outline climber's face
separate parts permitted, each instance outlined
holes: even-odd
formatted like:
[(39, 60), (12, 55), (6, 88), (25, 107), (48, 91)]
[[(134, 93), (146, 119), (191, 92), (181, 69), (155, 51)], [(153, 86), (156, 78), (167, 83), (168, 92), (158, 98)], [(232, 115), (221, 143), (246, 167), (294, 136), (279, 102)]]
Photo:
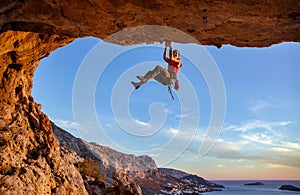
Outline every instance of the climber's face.
[(176, 58), (178, 57), (178, 52), (177, 51), (173, 51), (173, 57)]

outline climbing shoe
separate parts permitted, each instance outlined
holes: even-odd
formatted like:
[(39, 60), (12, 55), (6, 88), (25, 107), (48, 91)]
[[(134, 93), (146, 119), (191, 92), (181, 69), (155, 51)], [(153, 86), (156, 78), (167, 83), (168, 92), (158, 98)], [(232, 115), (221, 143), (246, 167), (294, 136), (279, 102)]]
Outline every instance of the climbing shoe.
[(131, 81), (132, 85), (136, 88), (134, 89), (137, 89), (142, 85), (139, 83)]

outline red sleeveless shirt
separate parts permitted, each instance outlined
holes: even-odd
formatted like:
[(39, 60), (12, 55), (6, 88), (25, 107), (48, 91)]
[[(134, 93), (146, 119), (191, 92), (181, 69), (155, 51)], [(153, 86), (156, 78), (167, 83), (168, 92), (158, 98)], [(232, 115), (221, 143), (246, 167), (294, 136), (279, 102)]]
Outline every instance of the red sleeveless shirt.
[(176, 77), (178, 73), (180, 68), (182, 67), (182, 63), (178, 64), (180, 63), (178, 62), (173, 61), (169, 59), (167, 60), (168, 66), (168, 71), (176, 74)]

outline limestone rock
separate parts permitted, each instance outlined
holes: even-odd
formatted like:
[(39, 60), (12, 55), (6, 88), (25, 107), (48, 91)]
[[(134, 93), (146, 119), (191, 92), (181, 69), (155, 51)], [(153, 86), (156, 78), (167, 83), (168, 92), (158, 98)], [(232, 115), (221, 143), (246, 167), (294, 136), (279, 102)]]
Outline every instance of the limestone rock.
[(137, 172), (143, 172), (150, 169), (157, 169), (156, 165), (154, 161), (151, 157), (143, 155), (139, 157), (132, 155), (125, 154), (114, 150), (108, 147), (102, 146), (98, 144), (94, 143), (90, 143), (84, 140), (77, 138), (73, 136), (69, 133), (52, 123), (54, 133), (56, 137), (59, 141), (61, 145), (61, 149), (67, 161), (71, 161), (74, 163), (82, 161), (82, 159), (86, 159), (90, 158), (98, 162), (102, 171), (106, 173), (106, 179), (105, 184), (99, 182), (92, 178), (84, 177), (85, 184), (87, 191), (91, 194), (95, 193), (98, 194), (101, 192), (105, 193), (111, 190), (120, 192), (125, 191), (131, 194), (142, 194), (140, 186), (135, 183), (133, 176), (135, 176)]
[(32, 79), (34, 71), (38, 64), (41, 58), (47, 56), (49, 52), (62, 45), (69, 43), (72, 39), (55, 35), (46, 35), (41, 39), (37, 33), (15, 32), (9, 31), (0, 35), (1, 44), (0, 61), (0, 104), (1, 102), (0, 112), (0, 194), (68, 194), (72, 193), (87, 194), (81, 176), (73, 164), (66, 161), (61, 158), (59, 143), (53, 135), (51, 125), (49, 119), (41, 110), (41, 106), (36, 104), (30, 95), (32, 86)]
[[(112, 34), (126, 28), (144, 25), (159, 25), (172, 27), (190, 34), (198, 40), (201, 44), (210, 45), (215, 45), (219, 47), (223, 44), (229, 44), (240, 46), (261, 47), (285, 41), (300, 41), (300, 28), (299, 24), (300, 18), (300, 1), (290, 0), (281, 1), (275, 0), (227, 0), (219, 1), (215, 0), (205, 1), (195, 1), (191, 0), (175, 1), (154, 0), (150, 1), (138, 0), (93, 0), (85, 1), (75, 0), (71, 2), (67, 0), (54, 1), (50, 0), (45, 0), (41, 1), (31, 0), (22, 1), (16, 0), (10, 0), (1, 2), (0, 17), (1, 32), (8, 30), (29, 31), (44, 34), (51, 34), (66, 35), (70, 37), (74, 37), (95, 36), (103, 39)], [(123, 41), (130, 38), (130, 34), (122, 40), (116, 41), (121, 44), (135, 44), (138, 42), (164, 41), (169, 35), (162, 36), (155, 33), (148, 33), (140, 32), (133, 42)], [(185, 40), (172, 40), (178, 42), (182, 42)]]

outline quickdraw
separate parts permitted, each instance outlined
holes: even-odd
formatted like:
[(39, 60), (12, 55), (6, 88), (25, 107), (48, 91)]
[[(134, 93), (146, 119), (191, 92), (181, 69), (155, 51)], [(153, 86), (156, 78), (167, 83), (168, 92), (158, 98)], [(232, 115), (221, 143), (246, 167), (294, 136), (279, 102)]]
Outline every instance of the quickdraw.
[(174, 97), (170, 86), (168, 86), (168, 91), (170, 94), (172, 99), (174, 100)]

